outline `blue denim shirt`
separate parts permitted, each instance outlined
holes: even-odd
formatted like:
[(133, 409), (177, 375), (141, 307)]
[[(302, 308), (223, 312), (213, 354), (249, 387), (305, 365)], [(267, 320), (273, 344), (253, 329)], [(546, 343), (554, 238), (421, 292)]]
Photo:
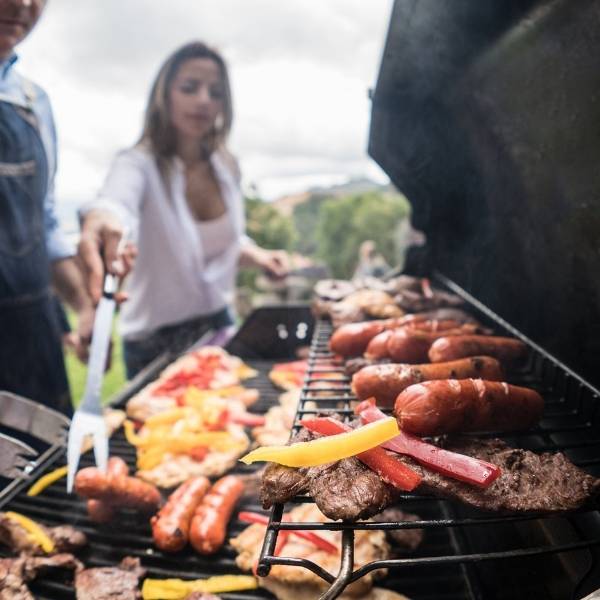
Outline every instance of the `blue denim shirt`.
[(12, 56), (0, 62), (0, 100), (12, 99), (14, 103), (25, 107), (29, 106), (26, 90), (33, 90), (34, 95), (32, 108), (37, 118), (41, 137), (47, 154), (49, 179), (48, 184), (48, 191), (44, 203), (44, 224), (48, 254), (51, 262), (74, 255), (74, 248), (60, 232), (59, 224), (55, 209), (54, 184), (56, 170), (57, 150), (56, 134), (52, 112), (48, 96), (40, 87), (27, 81), (15, 71), (14, 64), (18, 59), (14, 53)]

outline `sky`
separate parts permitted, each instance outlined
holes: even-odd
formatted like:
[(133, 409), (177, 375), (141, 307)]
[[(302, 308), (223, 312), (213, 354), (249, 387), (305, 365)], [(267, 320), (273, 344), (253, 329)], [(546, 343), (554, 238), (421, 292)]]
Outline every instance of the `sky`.
[(56, 184), (58, 202), (77, 204), (93, 197), (101, 185), (115, 152), (135, 143), (139, 135), (150, 86), (162, 62), (176, 47), (197, 38), (219, 49), (229, 65), (234, 105), (234, 121), (229, 146), (240, 162), (245, 190), (255, 189), (259, 196), (269, 200), (313, 186), (341, 183), (350, 178), (365, 176), (385, 184), (389, 179), (366, 154), (370, 114), (369, 89), (375, 86), (393, 0), (50, 0), (39, 24), (19, 48), (21, 72), (44, 87), (52, 100), (59, 137), (59, 171)]

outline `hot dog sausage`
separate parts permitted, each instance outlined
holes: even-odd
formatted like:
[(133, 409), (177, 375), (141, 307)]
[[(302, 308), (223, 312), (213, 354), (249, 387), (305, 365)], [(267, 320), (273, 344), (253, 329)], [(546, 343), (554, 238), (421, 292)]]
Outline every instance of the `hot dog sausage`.
[(503, 377), (502, 369), (499, 362), (494, 358), (483, 356), (442, 363), (413, 365), (407, 364), (390, 364), (369, 366), (356, 373), (352, 379), (352, 386), (358, 398), (363, 400), (374, 396), (378, 405), (385, 407), (392, 407), (399, 393), (411, 385), (430, 380), (478, 378), (495, 381), (501, 381)]
[(210, 482), (207, 477), (200, 476), (191, 478), (182, 484), (172, 493), (164, 507), (151, 520), (153, 538), (157, 547), (166, 552), (176, 552), (182, 549), (188, 542), (191, 521), (197, 507), (210, 488)]
[(77, 494), (84, 497), (102, 500), (120, 507), (128, 507), (150, 512), (157, 509), (161, 500), (160, 494), (156, 487), (137, 478), (123, 475), (115, 476), (108, 474), (104, 474), (95, 467), (88, 467), (79, 471), (75, 477), (74, 488)]
[(510, 385), (504, 382), (492, 382), (479, 379), (429, 381), (410, 386), (398, 395), (394, 409), (400, 428), (413, 434), (427, 436), (447, 433), (486, 430), (499, 430), (504, 431), (526, 429), (537, 422), (543, 412), (543, 399), (536, 391), (526, 388)]
[(333, 353), (341, 355), (345, 357), (350, 356), (357, 356), (362, 354), (370, 340), (379, 333), (385, 330), (388, 319), (345, 324), (338, 328), (331, 337), (330, 342), (330, 348)]
[[(93, 521), (99, 523), (107, 523), (113, 520), (116, 511), (113, 505), (104, 501), (90, 498), (87, 502), (87, 509), (89, 518)], [(110, 457), (107, 466), (107, 473), (111, 475), (121, 476), (127, 476), (129, 473), (129, 468), (124, 460), (119, 457)]]
[[(449, 329), (442, 331), (433, 331), (427, 332), (416, 329), (402, 328), (394, 330), (387, 342), (387, 355), (392, 361), (400, 363), (423, 363), (428, 362), (428, 351), (434, 341), (443, 336), (454, 336), (475, 333), (477, 326), (472, 324), (464, 324), (453, 329)], [(485, 354), (484, 351), (478, 354)]]
[(428, 356), (431, 362), (444, 362), (470, 356), (481, 355), (493, 356), (502, 362), (509, 364), (524, 358), (527, 352), (527, 346), (519, 340), (513, 338), (478, 335), (466, 335), (458, 337), (441, 337), (433, 343), (429, 351)]
[(372, 360), (380, 360), (388, 357), (387, 345), (392, 333), (397, 330), (385, 330), (375, 336), (370, 340), (364, 353), (365, 358)]
[(195, 550), (201, 554), (213, 554), (224, 544), (228, 523), (236, 503), (242, 494), (244, 487), (243, 482), (237, 477), (230, 475), (218, 480), (213, 486), (195, 511), (190, 528), (190, 541)]

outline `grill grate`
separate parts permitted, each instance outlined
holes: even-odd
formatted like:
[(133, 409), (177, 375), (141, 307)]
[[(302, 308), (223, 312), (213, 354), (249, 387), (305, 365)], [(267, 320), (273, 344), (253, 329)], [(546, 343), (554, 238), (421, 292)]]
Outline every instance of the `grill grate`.
[[(416, 600), (433, 598), (490, 599), (552, 599), (579, 598), (600, 586), (598, 551), (600, 544), (600, 515), (595, 507), (562, 515), (489, 515), (447, 501), (405, 493), (399, 503), (401, 509), (421, 515), (421, 521), (394, 523), (281, 523), (283, 505), (274, 505), (260, 558), (259, 574), (266, 575), (274, 564), (293, 564), (311, 569), (332, 585), (321, 599), (336, 598), (344, 587), (372, 570), (387, 568), (391, 570), (385, 582)], [(595, 476), (600, 476), (600, 435), (599, 392), (449, 280), (439, 274), (438, 281), (465, 299), (482, 322), (493, 327), (497, 333), (520, 338), (529, 345), (529, 355), (526, 365), (508, 375), (509, 382), (537, 389), (545, 399), (544, 415), (538, 427), (527, 432), (507, 436), (492, 432), (486, 436), (501, 437), (510, 445), (536, 451), (562, 451), (576, 464)], [(354, 400), (347, 376), (336, 386), (322, 376), (327, 371), (343, 372), (343, 365), (327, 350), (332, 328), (328, 320), (316, 323), (309, 360), (309, 367), (295, 421), (295, 430), (306, 415), (334, 413), (345, 416), (351, 416), (350, 402)], [(332, 529), (344, 531), (344, 548), (338, 577), (322, 572), (308, 561), (272, 555), (278, 531), (297, 528), (315, 530)], [(375, 561), (353, 572), (351, 559), (354, 531), (366, 529), (400, 529), (418, 527), (425, 530), (425, 542), (414, 555), (383, 561)], [(324, 398), (315, 393), (315, 386), (332, 394)], [(297, 497), (290, 503), (309, 502), (311, 498)]]
[[(68, 523), (78, 528), (88, 536), (89, 545), (77, 555), (87, 567), (114, 566), (125, 556), (139, 557), (151, 577), (203, 578), (211, 575), (224, 574), (241, 574), (235, 563), (235, 551), (226, 545), (219, 553), (210, 557), (203, 557), (190, 550), (184, 550), (175, 554), (164, 553), (153, 547), (149, 518), (140, 517), (133, 511), (122, 511), (116, 522), (105, 525), (98, 525), (90, 521), (87, 515), (85, 500), (66, 493), (64, 479), (49, 487), (37, 497), (28, 497), (22, 485), (20, 493), (2, 509), (17, 511), (50, 526)], [(39, 578), (29, 586), (36, 598), (42, 600), (73, 600), (75, 595), (72, 583), (61, 570)], [(248, 387), (259, 388), (260, 398), (252, 408), (251, 412), (264, 413), (271, 406), (276, 404), (280, 392), (273, 387), (267, 375), (273, 363), (269, 361), (246, 361), (260, 373), (257, 377), (248, 381)], [(121, 428), (110, 440), (110, 455), (121, 456), (134, 471), (136, 461), (135, 450), (126, 440)], [(222, 598), (246, 600), (272, 598), (268, 592), (260, 590), (250, 592), (222, 594)], [(236, 535), (248, 526), (234, 519), (230, 524), (228, 537)], [(254, 511), (261, 510), (256, 501), (241, 501), (239, 509)], [(232, 472), (242, 475), (251, 473), (257, 468), (240, 463)], [(90, 451), (81, 456), (81, 468), (93, 465), (93, 457)], [(64, 453), (55, 458), (54, 463), (47, 463), (44, 469), (49, 470), (55, 465), (64, 464)]]

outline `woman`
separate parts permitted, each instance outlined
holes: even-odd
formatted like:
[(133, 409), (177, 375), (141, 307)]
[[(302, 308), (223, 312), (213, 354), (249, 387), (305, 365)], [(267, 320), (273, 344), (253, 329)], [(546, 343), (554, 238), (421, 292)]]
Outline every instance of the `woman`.
[(135, 267), (124, 284), (128, 299), (122, 306), (120, 320), (128, 378), (166, 350), (177, 349), (196, 340), (206, 326), (218, 328), (232, 324), (229, 308), (232, 300), (238, 263), (257, 266), (276, 276), (284, 275), (286, 254), (280, 251), (268, 251), (258, 247), (244, 234), (245, 224), (239, 172), (236, 162), (224, 145), (232, 122), (232, 101), (226, 65), (219, 54), (201, 42), (192, 42), (177, 50), (161, 67), (151, 91), (142, 135), (136, 146), (119, 154), (114, 161), (98, 199), (84, 210), (80, 253), (92, 275), (97, 297), (100, 249), (109, 265), (115, 256), (116, 243), (124, 229), (130, 231), (139, 251)]

